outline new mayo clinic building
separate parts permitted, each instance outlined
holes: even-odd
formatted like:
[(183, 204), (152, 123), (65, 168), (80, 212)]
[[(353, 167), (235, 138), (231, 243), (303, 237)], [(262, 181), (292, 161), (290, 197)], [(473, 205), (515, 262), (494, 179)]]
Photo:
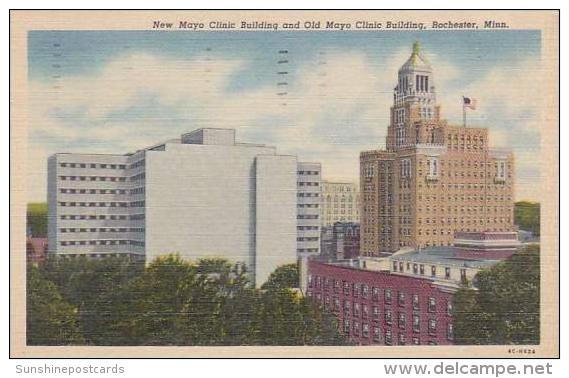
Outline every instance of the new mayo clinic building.
[(58, 153), (48, 158), (48, 252), (55, 255), (103, 257), (110, 255), (127, 255), (150, 262), (160, 256), (176, 252), (189, 261), (206, 257), (219, 257), (246, 264), (256, 285), (261, 285), (277, 266), (297, 262), (297, 254), (318, 254), (320, 250), (320, 163), (298, 163), (296, 156), (278, 154), (275, 147), (235, 142), (235, 130), (210, 128), (196, 130), (171, 140), (131, 153), (121, 155)]

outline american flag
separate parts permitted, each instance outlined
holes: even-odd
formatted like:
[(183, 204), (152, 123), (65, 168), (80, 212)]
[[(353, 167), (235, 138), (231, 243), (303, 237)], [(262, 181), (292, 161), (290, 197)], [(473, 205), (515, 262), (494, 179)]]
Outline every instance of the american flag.
[(477, 103), (477, 99), (469, 97), (464, 97), (463, 95), (463, 107), (465, 108), (469, 108), (473, 110), (476, 110)]

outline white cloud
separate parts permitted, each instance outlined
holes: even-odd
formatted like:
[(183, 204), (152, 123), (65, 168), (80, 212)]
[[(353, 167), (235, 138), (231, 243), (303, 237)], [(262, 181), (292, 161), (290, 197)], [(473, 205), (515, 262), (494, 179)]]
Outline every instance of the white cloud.
[[(286, 96), (277, 95), (284, 90), (273, 83), (241, 91), (227, 91), (229, 82), (244, 66), (246, 62), (228, 59), (207, 60), (203, 56), (191, 60), (170, 59), (144, 54), (135, 54), (118, 58), (93, 75), (70, 77), (59, 82), (57, 91), (52, 83), (32, 82), (30, 86), (31, 100), (31, 133), (42, 136), (31, 140), (29, 155), (30, 165), (28, 182), (39, 183), (30, 189), (28, 198), (35, 200), (45, 199), (45, 168), (47, 156), (52, 153), (81, 151), (118, 153), (131, 151), (200, 127), (229, 127), (238, 129), (238, 138), (244, 141), (275, 144), (280, 152), (298, 154), (300, 160), (321, 161), (325, 178), (358, 181), (359, 151), (382, 147), (387, 129), (393, 88), (397, 80), (397, 70), (410, 54), (408, 48), (402, 48), (385, 61), (379, 61), (359, 51), (345, 51), (327, 54), (325, 65), (316, 60), (303, 62), (291, 76)], [(513, 99), (513, 94), (535, 94), (531, 86), (520, 80), (527, 72), (517, 72), (515, 89), (500, 87), (512, 81), (511, 73), (496, 70), (467, 89), (469, 95), (480, 98), (482, 105), (500, 98)], [(455, 90), (462, 74), (458, 68), (436, 55), (427, 55), (435, 71), (435, 84), (443, 106), (460, 96)], [(532, 101), (524, 98), (524, 102), (507, 103), (502, 109), (507, 116), (514, 116), (521, 106), (531, 107)], [(495, 109), (481, 107), (479, 117), (496, 118)], [(504, 141), (511, 139), (510, 130), (493, 132)], [(528, 118), (522, 127), (532, 129)], [(457, 110), (449, 107), (452, 115)]]

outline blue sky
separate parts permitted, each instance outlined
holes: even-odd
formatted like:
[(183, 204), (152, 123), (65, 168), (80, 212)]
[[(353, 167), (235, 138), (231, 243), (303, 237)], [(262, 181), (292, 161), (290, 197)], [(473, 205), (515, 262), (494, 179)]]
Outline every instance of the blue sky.
[(55, 152), (123, 153), (137, 149), (200, 127), (233, 127), (241, 141), (272, 144), (282, 153), (297, 154), (301, 160), (322, 161), (324, 178), (357, 181), (359, 151), (383, 147), (397, 70), (410, 53), (412, 42), (418, 40), (433, 66), (438, 99), (444, 117), (457, 124), (461, 122), (461, 95), (479, 98), (479, 110), (469, 113), (469, 125), (489, 127), (492, 145), (515, 149), (517, 164), (517, 198), (539, 199), (539, 156), (541, 104), (540, 32), (516, 31), (408, 32), (196, 32), (116, 31), (31, 31), (28, 37), (30, 106), (29, 175), (32, 183), (28, 189), (28, 200), (45, 200), (45, 178), (45, 158)]

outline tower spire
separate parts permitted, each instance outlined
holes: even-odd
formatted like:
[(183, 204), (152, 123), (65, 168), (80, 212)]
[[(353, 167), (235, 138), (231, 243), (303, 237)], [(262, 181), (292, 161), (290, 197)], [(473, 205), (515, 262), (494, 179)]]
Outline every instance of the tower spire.
[(420, 50), (420, 43), (417, 41), (416, 40), (413, 44), (413, 54), (419, 54)]

